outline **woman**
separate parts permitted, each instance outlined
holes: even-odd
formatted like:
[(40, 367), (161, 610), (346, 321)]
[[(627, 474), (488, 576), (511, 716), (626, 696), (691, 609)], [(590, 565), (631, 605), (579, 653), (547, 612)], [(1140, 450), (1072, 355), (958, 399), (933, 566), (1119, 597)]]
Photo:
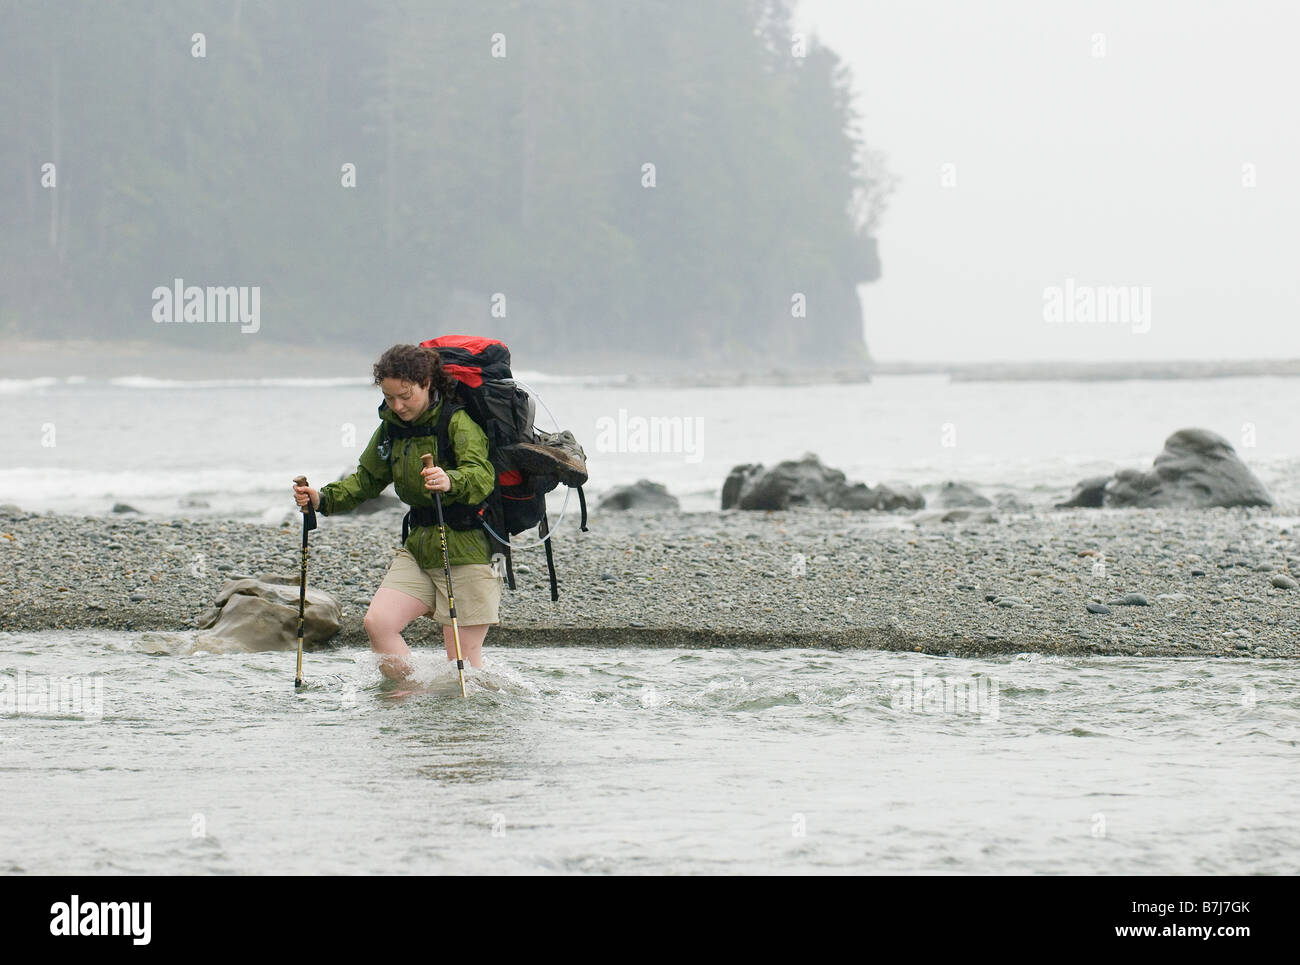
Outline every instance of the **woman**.
[[(373, 366), (374, 379), (385, 399), (379, 406), (380, 425), (367, 444), (354, 475), (319, 488), (293, 486), (296, 503), (304, 507), (308, 499), (322, 516), (345, 512), (378, 495), (391, 481), (400, 500), (412, 507), (433, 507), (433, 492), (441, 492), (443, 504), (480, 504), (493, 491), (496, 473), (488, 458), (488, 442), (482, 429), (461, 409), (451, 416), (448, 432), (456, 468), (443, 470), (446, 459), (432, 431), (441, 413), (442, 399), (455, 396), (455, 380), (443, 369), (438, 351), (413, 345), (394, 345)], [(457, 656), (449, 612), (439, 533), (435, 525), (415, 525), (393, 560), (365, 615), (364, 625), (385, 676), (399, 681), (411, 673), (410, 650), (400, 633), (413, 619), (429, 613), (441, 624), (449, 661)], [(497, 624), (502, 579), (491, 568), (487, 535), (481, 528), (454, 530), (447, 526), (446, 538), (462, 655), (472, 668), (482, 667), (481, 648), (489, 626)], [(404, 438), (388, 431), (390, 427), (428, 427), (430, 434)], [(433, 452), (436, 465), (425, 469), (420, 454)]]

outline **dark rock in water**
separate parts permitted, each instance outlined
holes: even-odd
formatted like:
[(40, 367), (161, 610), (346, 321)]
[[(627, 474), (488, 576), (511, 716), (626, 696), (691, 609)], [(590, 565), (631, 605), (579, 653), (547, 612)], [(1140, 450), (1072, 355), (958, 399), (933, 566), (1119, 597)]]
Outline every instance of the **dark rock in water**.
[(724, 510), (736, 507), (741, 494), (762, 471), (762, 464), (744, 464), (733, 467), (723, 485), (721, 507)]
[(1073, 498), (1059, 507), (1092, 506), (1150, 508), (1195, 508), (1249, 506), (1273, 506), (1273, 500), (1263, 485), (1239, 458), (1226, 439), (1208, 430), (1189, 428), (1176, 431), (1166, 440), (1164, 450), (1155, 458), (1152, 470), (1120, 469), (1101, 486), (1099, 502), (1098, 479), (1084, 480), (1077, 488)]
[(1110, 608), (1103, 604), (1090, 602), (1085, 605), (1088, 611), (1095, 614), (1106, 615), (1112, 612)]
[(846, 483), (837, 496), (833, 497), (838, 504), (838, 508), (857, 510), (871, 510), (877, 508), (877, 494), (872, 488), (863, 483), (858, 483), (850, 485)]
[(792, 507), (811, 506), (830, 507), (833, 503), (834, 496), (846, 487), (846, 478), (842, 472), (823, 465), (815, 454), (807, 453), (798, 461), (783, 461), (772, 468), (752, 476), (748, 486), (743, 486), (737, 500), (738, 508), (746, 510), (784, 510)]
[(205, 500), (192, 497), (183, 497), (178, 500), (178, 507), (183, 508), (194, 508), (203, 509), (210, 508), (210, 504)]
[(894, 488), (884, 485), (873, 488), (861, 483), (849, 483), (843, 472), (823, 465), (815, 454), (807, 453), (799, 460), (784, 461), (767, 470), (760, 464), (745, 464), (734, 467), (722, 487), (722, 509), (738, 508), (744, 510), (782, 510), (804, 506), (856, 510), (875, 510), (918, 509), (924, 507), (924, 500), (916, 490), (909, 487)]
[(111, 510), (112, 513), (117, 514), (134, 513), (138, 515), (139, 511), (130, 505), (122, 503), (115, 503)]
[(1104, 505), (1105, 489), (1111, 478), (1107, 476), (1098, 476), (1086, 479), (1077, 484), (1074, 492), (1068, 501), (1056, 504), (1056, 508), (1099, 508)]
[[(914, 510), (923, 509), (926, 504), (924, 498), (918, 490), (910, 486), (902, 486), (896, 489), (885, 484), (881, 484), (869, 491), (873, 494), (875, 504), (872, 508), (883, 511), (893, 511), (901, 509)], [(850, 505), (842, 508), (856, 508)]]
[[(260, 574), (255, 578), (246, 578), (225, 582), (213, 606), (196, 621), (201, 631), (195, 635), (195, 648), (219, 652), (242, 651), (295, 650), (297, 646), (297, 629), (299, 577), (295, 575)], [(341, 606), (331, 594), (309, 586), (307, 590), (304, 626), (304, 643), (322, 643), (338, 633), (341, 623)]]
[(846, 484), (837, 492), (830, 495), (832, 508), (855, 510), (876, 510), (890, 512), (902, 509), (913, 510), (922, 509), (925, 505), (924, 497), (913, 487), (905, 486), (896, 489), (884, 484), (873, 488), (862, 483)]
[(1207, 430), (1191, 428), (1177, 431), (1166, 440), (1164, 450), (1155, 458), (1152, 471), (1144, 474), (1128, 473), (1107, 488), (1108, 504), (1158, 507), (1163, 506), (1221, 507), (1236, 506), (1272, 506), (1273, 500), (1262, 484), (1238, 457), (1233, 448), (1223, 437)]
[(630, 485), (616, 487), (605, 494), (597, 505), (600, 510), (640, 511), (679, 510), (679, 502), (662, 484), (642, 479)]
[(946, 481), (940, 487), (932, 505), (941, 508), (985, 508), (994, 506), (992, 501), (967, 484), (951, 481)]

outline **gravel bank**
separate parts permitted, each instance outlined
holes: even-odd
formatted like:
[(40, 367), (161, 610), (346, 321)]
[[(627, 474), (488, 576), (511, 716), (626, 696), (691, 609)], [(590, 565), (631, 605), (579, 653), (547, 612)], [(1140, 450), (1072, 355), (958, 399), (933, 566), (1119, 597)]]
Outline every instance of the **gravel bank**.
[[(969, 656), (1021, 652), (1166, 656), (1293, 657), (1300, 655), (1300, 587), (1300, 555), (1294, 537), (1295, 520), (1266, 510), (1167, 510), (1084, 510), (1003, 514), (991, 522), (938, 523), (934, 513), (895, 516), (842, 511), (592, 514), (590, 533), (578, 533), (566, 518), (556, 542), (561, 600), (550, 602), (541, 547), (517, 553), (519, 590), (503, 594), (502, 625), (489, 633), (488, 645), (625, 645), (871, 648)], [(296, 521), (280, 526), (208, 520), (80, 517), (0, 511), (0, 631), (75, 628), (188, 630), (227, 578), (265, 572), (296, 573), (300, 530)], [(344, 628), (332, 643), (365, 645), (362, 615), (397, 546), (400, 516), (387, 511), (370, 517), (325, 517), (311, 538), (309, 580), (338, 597), (344, 608)], [(441, 646), (437, 626), (421, 619), (406, 634), (409, 643)]]

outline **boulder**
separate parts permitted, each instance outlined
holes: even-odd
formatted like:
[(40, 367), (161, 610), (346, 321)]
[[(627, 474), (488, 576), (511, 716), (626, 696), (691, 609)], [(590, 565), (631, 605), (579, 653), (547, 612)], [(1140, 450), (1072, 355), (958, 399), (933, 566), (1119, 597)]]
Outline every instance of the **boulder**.
[(772, 468), (752, 475), (748, 485), (742, 488), (736, 504), (741, 510), (784, 510), (792, 507), (811, 506), (831, 507), (835, 495), (846, 487), (846, 479), (844, 473), (823, 465), (815, 454), (807, 453), (799, 460), (782, 461)]
[(902, 486), (895, 488), (882, 484), (873, 488), (861, 483), (847, 485), (832, 497), (832, 508), (856, 510), (875, 510), (889, 512), (905, 509), (916, 510), (924, 508), (926, 504), (924, 497), (914, 487)]
[[(199, 632), (195, 634), (194, 648), (218, 652), (296, 650), (299, 588), (299, 577), (268, 574), (227, 581), (222, 587), (214, 604), (198, 621)], [(304, 645), (323, 643), (338, 633), (341, 625), (341, 606), (332, 595), (309, 585), (307, 590), (304, 625)]]
[(1096, 476), (1083, 480), (1077, 484), (1071, 498), (1064, 502), (1056, 504), (1056, 508), (1099, 508), (1104, 505), (1105, 489), (1111, 478), (1110, 476)]
[(1167, 439), (1163, 451), (1155, 457), (1152, 470), (1121, 469), (1098, 486), (1101, 477), (1085, 480), (1078, 485), (1071, 500), (1057, 505), (1061, 507), (1080, 506), (1126, 508), (1196, 508), (1273, 505), (1273, 500), (1263, 485), (1240, 459), (1226, 439), (1208, 430), (1191, 428), (1178, 430)]
[(875, 489), (877, 496), (877, 509), (884, 511), (894, 511), (899, 509), (918, 510), (925, 508), (926, 503), (922, 494), (912, 486), (901, 486), (896, 489), (882, 484)]
[(740, 495), (750, 489), (755, 479), (762, 474), (763, 468), (761, 464), (744, 464), (733, 467), (722, 487), (721, 508), (725, 510), (738, 507)]
[(935, 496), (934, 505), (940, 508), (988, 508), (994, 505), (992, 501), (978, 492), (970, 485), (953, 481), (946, 481), (940, 487)]
[(633, 484), (616, 487), (605, 494), (598, 503), (598, 510), (634, 511), (646, 511), (675, 510), (679, 509), (679, 501), (661, 484), (642, 478)]
[(807, 506), (856, 510), (875, 510), (918, 509), (926, 505), (923, 497), (912, 487), (892, 488), (883, 484), (874, 488), (862, 483), (850, 483), (841, 471), (823, 465), (815, 454), (807, 453), (799, 460), (784, 461), (767, 470), (760, 464), (742, 464), (732, 469), (722, 488), (722, 509), (763, 510), (782, 510)]

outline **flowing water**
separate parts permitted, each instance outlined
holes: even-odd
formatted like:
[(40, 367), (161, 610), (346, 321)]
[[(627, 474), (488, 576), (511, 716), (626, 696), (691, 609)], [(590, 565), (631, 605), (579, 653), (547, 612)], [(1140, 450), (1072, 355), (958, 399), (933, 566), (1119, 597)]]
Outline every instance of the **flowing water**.
[(429, 651), (417, 652), (419, 692), (403, 695), (382, 679), (369, 651), (354, 648), (306, 654), (304, 689), (294, 692), (292, 653), (173, 655), (183, 634), (82, 632), (0, 633), (0, 872), (45, 874), (504, 873), (873, 873), (1296, 874), (1300, 869), (1300, 805), (1294, 795), (1300, 712), (1292, 664), (1280, 661), (1020, 657), (963, 660), (870, 651), (488, 648), (487, 667), (469, 674), (469, 700), (460, 700), (453, 667)]

